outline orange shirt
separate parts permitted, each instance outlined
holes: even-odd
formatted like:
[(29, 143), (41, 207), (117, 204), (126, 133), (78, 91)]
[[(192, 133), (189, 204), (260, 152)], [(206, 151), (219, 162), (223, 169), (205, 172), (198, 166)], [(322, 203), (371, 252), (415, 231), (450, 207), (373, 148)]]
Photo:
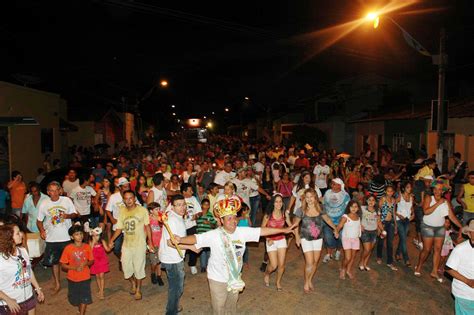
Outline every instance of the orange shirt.
[[(66, 264), (70, 266), (78, 266), (84, 262), (93, 260), (92, 250), (88, 244), (84, 244), (80, 247), (75, 246), (73, 243), (66, 246), (61, 256), (60, 263), (62, 264)], [(67, 278), (73, 282), (77, 282), (84, 281), (90, 279), (90, 268), (86, 265), (81, 271), (73, 270), (68, 270), (67, 274)]]
[(27, 191), (25, 183), (21, 181), (22, 182), (13, 181), (13, 185), (10, 190), (11, 200), (11, 205), (13, 209), (22, 208), (23, 206), (24, 201), (26, 192)]

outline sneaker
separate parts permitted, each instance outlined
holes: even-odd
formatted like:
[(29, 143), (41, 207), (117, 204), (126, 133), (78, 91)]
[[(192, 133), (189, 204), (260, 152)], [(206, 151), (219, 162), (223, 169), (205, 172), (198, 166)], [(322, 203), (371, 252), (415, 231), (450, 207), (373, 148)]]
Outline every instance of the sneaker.
[(260, 270), (261, 272), (265, 272), (267, 267), (267, 262), (262, 262), (261, 267), (260, 265)]
[(326, 254), (323, 259), (323, 263), (327, 263), (331, 260), (331, 256), (328, 254)]
[(157, 275), (156, 278), (157, 282), (159, 286), (164, 286), (164, 283), (161, 277), (162, 276)]
[(339, 261), (341, 256), (341, 253), (338, 249), (335, 253), (335, 257), (334, 257), (336, 261)]
[(158, 283), (156, 274), (155, 273), (151, 273), (151, 280), (152, 284), (156, 284)]
[(191, 270), (191, 274), (196, 275), (198, 272), (197, 268), (195, 266), (191, 266), (190, 269)]

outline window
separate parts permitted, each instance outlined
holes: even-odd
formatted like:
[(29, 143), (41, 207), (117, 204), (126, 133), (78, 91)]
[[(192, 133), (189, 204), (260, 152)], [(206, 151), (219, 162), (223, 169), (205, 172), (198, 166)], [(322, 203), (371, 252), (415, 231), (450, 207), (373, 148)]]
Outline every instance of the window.
[(54, 129), (52, 128), (42, 128), (41, 131), (41, 153), (50, 153), (54, 152)]
[(404, 134), (402, 133), (394, 133), (393, 135), (392, 146), (392, 150), (393, 152), (397, 152), (400, 147), (400, 146), (404, 145), (405, 141), (404, 138)]

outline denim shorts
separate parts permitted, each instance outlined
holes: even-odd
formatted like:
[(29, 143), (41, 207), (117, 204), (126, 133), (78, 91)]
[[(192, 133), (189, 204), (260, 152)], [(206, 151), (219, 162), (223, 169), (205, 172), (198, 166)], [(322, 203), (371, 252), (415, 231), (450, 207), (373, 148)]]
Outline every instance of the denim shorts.
[(46, 242), (45, 250), (43, 260), (43, 265), (50, 267), (54, 265), (58, 265), (63, 251), (65, 247), (69, 244), (70, 244), (70, 240), (65, 242)]
[(361, 238), (362, 243), (375, 243), (376, 241), (377, 236), (377, 232), (376, 230), (372, 231), (364, 230), (361, 235), (360, 240)]
[(428, 225), (423, 222), (421, 224), (421, 234), (423, 238), (445, 238), (445, 230), (444, 226), (434, 227)]

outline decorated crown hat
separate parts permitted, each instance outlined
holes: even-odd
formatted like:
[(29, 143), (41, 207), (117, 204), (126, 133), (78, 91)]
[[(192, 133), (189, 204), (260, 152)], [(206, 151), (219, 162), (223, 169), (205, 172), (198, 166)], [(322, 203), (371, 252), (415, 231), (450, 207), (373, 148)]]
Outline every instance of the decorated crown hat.
[(241, 199), (238, 196), (234, 195), (235, 196), (225, 197), (225, 198), (218, 201), (216, 203), (214, 207), (215, 213), (221, 218), (230, 215), (236, 215), (239, 210), (240, 210), (242, 203)]

